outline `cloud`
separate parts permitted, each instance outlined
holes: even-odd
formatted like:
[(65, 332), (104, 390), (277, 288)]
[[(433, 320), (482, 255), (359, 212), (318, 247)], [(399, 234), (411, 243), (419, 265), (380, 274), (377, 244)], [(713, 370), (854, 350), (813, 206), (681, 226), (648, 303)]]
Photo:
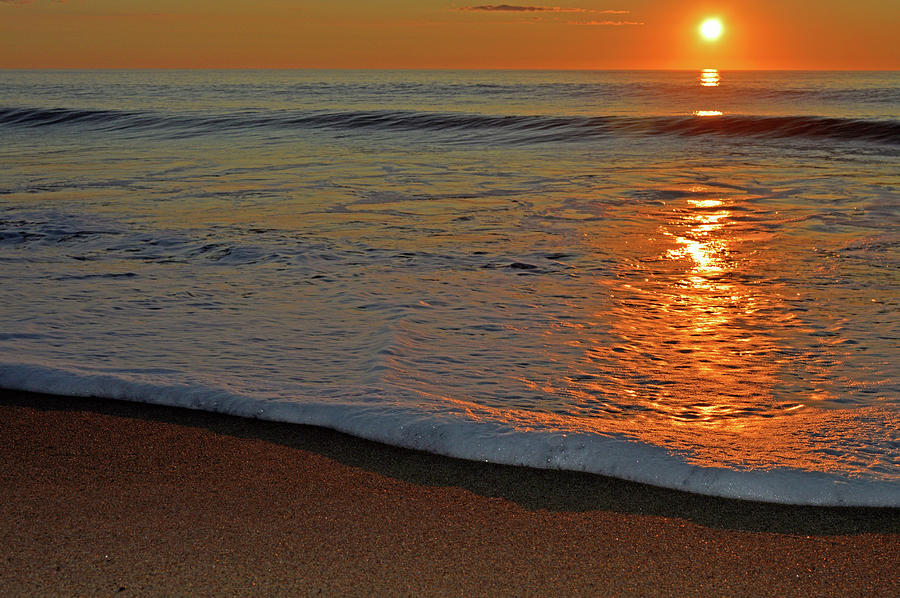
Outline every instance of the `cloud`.
[(642, 26), (646, 24), (644, 22), (624, 21), (585, 21), (581, 22), (571, 21), (567, 24), (574, 25), (603, 26)]
[(512, 5), (503, 4), (501, 5), (485, 5), (465, 7), (458, 9), (464, 11), (506, 12), (586, 12), (586, 9), (572, 8), (550, 7), (524, 6)]
[(457, 10), (466, 11), (503, 12), (546, 12), (569, 13), (589, 13), (612, 14), (628, 14), (630, 11), (618, 10), (596, 10), (580, 8), (553, 7), (539, 6), (525, 6), (517, 5), (501, 4), (499, 5), (483, 5), (463, 7)]

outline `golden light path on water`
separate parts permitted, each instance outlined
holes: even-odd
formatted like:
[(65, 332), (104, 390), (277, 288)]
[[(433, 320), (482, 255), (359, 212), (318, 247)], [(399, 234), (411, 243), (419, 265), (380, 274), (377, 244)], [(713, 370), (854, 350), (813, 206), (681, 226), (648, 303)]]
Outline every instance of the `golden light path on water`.
[(730, 467), (766, 470), (778, 464), (825, 473), (835, 470), (836, 463), (858, 470), (885, 467), (881, 461), (865, 464), (829, 453), (833, 443), (870, 441), (875, 444), (893, 417), (883, 409), (853, 410), (821, 407), (830, 401), (829, 368), (843, 360), (839, 351), (819, 345), (797, 304), (790, 282), (772, 276), (786, 257), (771, 249), (780, 246), (777, 230), (780, 215), (765, 206), (764, 198), (722, 183), (725, 172), (714, 185), (701, 182), (661, 186), (647, 192), (664, 199), (654, 202), (626, 203), (606, 213), (609, 219), (624, 224), (612, 230), (605, 221), (583, 223), (584, 244), (599, 258), (615, 246), (621, 256), (611, 276), (583, 276), (541, 283), (541, 295), (561, 298), (553, 310), (541, 307), (547, 318), (539, 337), (529, 337), (529, 327), (510, 328), (515, 338), (526, 339), (536, 351), (541, 344), (549, 367), (528, 367), (511, 371), (504, 386), (520, 385), (547, 399), (541, 410), (495, 405), (485, 409), (479, 402), (465, 399), (464, 382), (458, 392), (443, 376), (426, 385), (409, 385), (407, 369), (395, 382), (433, 397), (443, 406), (468, 413), (474, 420), (501, 422), (517, 430), (557, 430), (560, 435), (619, 435), (679, 454), (687, 462), (705, 467)]
[[(700, 71), (698, 78), (701, 87), (708, 88), (719, 88), (721, 81), (721, 76), (718, 69), (712, 68), (705, 68)], [(712, 108), (695, 109), (692, 115), (700, 117), (708, 117), (723, 116), (723, 111)]]
[(701, 70), (699, 77), (700, 85), (706, 87), (715, 87), (719, 86), (721, 78), (718, 69), (712, 68), (706, 68)]
[[(766, 403), (777, 409), (771, 390), (775, 381), (772, 361), (760, 357), (773, 352), (776, 339), (765, 329), (790, 322), (779, 307), (777, 293), (762, 295), (756, 287), (741, 283), (741, 269), (753, 262), (745, 259), (752, 251), (749, 238), (760, 233), (737, 226), (732, 208), (737, 200), (727, 196), (712, 198), (702, 185), (689, 188), (686, 192), (698, 195), (668, 214), (655, 214), (662, 223), (649, 239), (647, 248), (658, 252), (633, 262), (636, 269), (610, 290), (619, 298), (613, 328), (628, 350), (615, 352), (635, 381), (648, 378), (664, 382), (655, 389), (657, 409), (680, 421), (726, 421), (755, 413)], [(767, 313), (768, 327), (756, 320), (759, 312)], [(636, 384), (632, 392), (640, 391)]]
[[(548, 347), (562, 342), (581, 353), (572, 363), (560, 364), (561, 374), (553, 380), (521, 379), (537, 391), (563, 396), (582, 405), (582, 416), (557, 422), (568, 427), (580, 420), (581, 429), (618, 433), (684, 453), (687, 460), (702, 465), (727, 463), (763, 467), (788, 455), (794, 465), (812, 470), (829, 471), (829, 457), (812, 452), (797, 430), (829, 430), (840, 435), (842, 412), (804, 409), (806, 399), (828, 401), (827, 393), (811, 393), (791, 387), (791, 362), (797, 346), (805, 343), (806, 328), (786, 301), (789, 290), (776, 283), (759, 284), (759, 269), (771, 270), (777, 257), (756, 249), (772, 241), (767, 215), (756, 213), (751, 197), (698, 183), (664, 191), (673, 197), (662, 206), (623, 207), (623, 211), (637, 209), (634, 228), (615, 241), (596, 228), (598, 254), (611, 243), (620, 243), (628, 257), (615, 277), (597, 280), (597, 311), (563, 324), (558, 339), (548, 339)], [(635, 412), (622, 413), (622, 404), (639, 406)], [(572, 312), (579, 313), (585, 305), (576, 300)]]

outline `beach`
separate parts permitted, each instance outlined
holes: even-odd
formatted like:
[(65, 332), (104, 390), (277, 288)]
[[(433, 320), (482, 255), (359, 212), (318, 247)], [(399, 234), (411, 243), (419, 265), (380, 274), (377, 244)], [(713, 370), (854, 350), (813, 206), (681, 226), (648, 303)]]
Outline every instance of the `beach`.
[(646, 486), (595, 475), (502, 466), (458, 460), (373, 443), (316, 427), (275, 423), (138, 403), (3, 391), (0, 397), (0, 443), (2, 447), (0, 541), (0, 593), (7, 596), (74, 595), (583, 595), (650, 596), (719, 595), (888, 596), (900, 594), (899, 559), (900, 513), (897, 509), (813, 508), (726, 500)]

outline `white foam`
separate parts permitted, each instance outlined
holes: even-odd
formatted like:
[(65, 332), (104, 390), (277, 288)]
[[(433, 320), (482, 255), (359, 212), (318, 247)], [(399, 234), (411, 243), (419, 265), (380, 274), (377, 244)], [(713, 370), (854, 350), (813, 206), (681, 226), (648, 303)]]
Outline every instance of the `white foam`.
[(416, 408), (384, 398), (384, 389), (349, 389), (338, 401), (333, 397), (304, 397), (296, 399), (250, 397), (202, 385), (173, 385), (137, 380), (149, 376), (151, 372), (119, 373), (97, 373), (31, 364), (0, 364), (0, 387), (67, 396), (91, 396), (173, 406), (261, 419), (326, 427), (371, 440), (464, 459), (538, 468), (582, 471), (713, 496), (787, 504), (835, 506), (900, 507), (900, 479), (875, 479), (789, 468), (751, 469), (700, 466), (689, 462), (677, 452), (617, 435), (591, 432), (582, 433), (524, 426), (507, 414), (424, 401)]

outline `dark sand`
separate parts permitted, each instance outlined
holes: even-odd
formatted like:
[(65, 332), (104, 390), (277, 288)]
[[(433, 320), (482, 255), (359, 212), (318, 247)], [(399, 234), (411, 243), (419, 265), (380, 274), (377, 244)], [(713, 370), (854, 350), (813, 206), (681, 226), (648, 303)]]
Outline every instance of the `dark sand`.
[(900, 596), (900, 510), (787, 507), (709, 498), (595, 476), (466, 462), (379, 445), (318, 428), (280, 424), (125, 402), (64, 398), (0, 390), (0, 495), (0, 595), (427, 595)]

